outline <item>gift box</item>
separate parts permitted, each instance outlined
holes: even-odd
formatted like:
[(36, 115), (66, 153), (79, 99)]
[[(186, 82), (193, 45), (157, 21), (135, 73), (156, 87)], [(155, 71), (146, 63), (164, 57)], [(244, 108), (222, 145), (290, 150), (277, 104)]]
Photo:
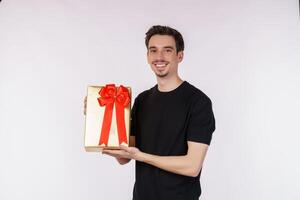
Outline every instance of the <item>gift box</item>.
[(131, 87), (125, 87), (121, 85), (117, 87), (115, 84), (109, 84), (105, 86), (89, 86), (87, 93), (87, 100), (85, 128), (85, 135), (84, 139), (86, 151), (100, 151), (104, 148), (113, 149), (118, 149), (120, 144), (121, 145), (129, 146), (130, 124), (131, 93)]

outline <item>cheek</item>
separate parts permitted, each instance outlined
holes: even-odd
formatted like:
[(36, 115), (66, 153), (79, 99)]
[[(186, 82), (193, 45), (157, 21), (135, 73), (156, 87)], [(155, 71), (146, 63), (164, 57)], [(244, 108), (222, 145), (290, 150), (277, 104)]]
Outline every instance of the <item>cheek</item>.
[(148, 54), (147, 56), (147, 60), (148, 64), (151, 64), (151, 60), (152, 60), (150, 56)]

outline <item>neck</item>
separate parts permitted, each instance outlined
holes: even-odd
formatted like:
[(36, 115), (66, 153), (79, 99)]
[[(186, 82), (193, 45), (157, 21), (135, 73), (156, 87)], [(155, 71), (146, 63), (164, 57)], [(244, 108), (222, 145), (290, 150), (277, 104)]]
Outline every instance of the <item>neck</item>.
[(167, 78), (165, 77), (163, 78), (157, 77), (158, 90), (162, 92), (168, 92), (173, 90), (177, 88), (183, 81), (179, 76), (174, 76), (176, 77), (174, 77), (170, 78), (172, 77)]

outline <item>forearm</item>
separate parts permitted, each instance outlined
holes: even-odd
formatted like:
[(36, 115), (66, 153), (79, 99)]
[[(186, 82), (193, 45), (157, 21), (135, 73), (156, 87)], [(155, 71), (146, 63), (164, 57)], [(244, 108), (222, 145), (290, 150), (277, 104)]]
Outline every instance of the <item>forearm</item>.
[(188, 141), (188, 151), (186, 155), (178, 156), (159, 156), (145, 153), (141, 151), (135, 147), (120, 146), (120, 150), (103, 150), (102, 153), (112, 156), (116, 157), (120, 164), (126, 164), (132, 159), (142, 162), (144, 162), (154, 166), (170, 172), (182, 175), (196, 177), (199, 173), (202, 167), (203, 162), (209, 145), (200, 143)]
[(187, 176), (196, 177), (199, 173), (202, 166), (202, 162), (201, 164), (192, 158), (187, 155), (179, 156), (158, 156), (141, 152), (139, 158), (140, 156), (139, 160), (167, 171), (178, 174)]

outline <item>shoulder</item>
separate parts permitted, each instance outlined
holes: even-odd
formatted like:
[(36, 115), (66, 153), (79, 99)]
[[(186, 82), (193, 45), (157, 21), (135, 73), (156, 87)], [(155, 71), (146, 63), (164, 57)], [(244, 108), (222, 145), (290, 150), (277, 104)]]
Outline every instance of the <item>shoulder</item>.
[(207, 105), (211, 104), (211, 100), (203, 91), (191, 84), (187, 82), (186, 91), (187, 94), (191, 100), (193, 104), (198, 104)]
[(153, 87), (138, 94), (136, 98), (135, 97), (135, 101), (140, 101), (138, 102), (145, 100), (148, 96), (152, 94), (155, 88), (155, 86), (153, 86)]

